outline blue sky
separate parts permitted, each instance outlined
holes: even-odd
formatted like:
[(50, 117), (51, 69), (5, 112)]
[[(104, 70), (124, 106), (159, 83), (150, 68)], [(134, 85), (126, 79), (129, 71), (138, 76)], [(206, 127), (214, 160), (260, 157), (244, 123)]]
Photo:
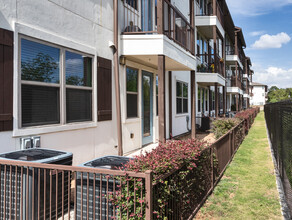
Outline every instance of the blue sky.
[(243, 29), (244, 34), (247, 45), (245, 52), (247, 56), (250, 56), (253, 65), (252, 68), (255, 72), (253, 79), (253, 81), (269, 85), (269, 87), (275, 85), (281, 88), (292, 87), (292, 0), (227, 0), (227, 2), (235, 24)]

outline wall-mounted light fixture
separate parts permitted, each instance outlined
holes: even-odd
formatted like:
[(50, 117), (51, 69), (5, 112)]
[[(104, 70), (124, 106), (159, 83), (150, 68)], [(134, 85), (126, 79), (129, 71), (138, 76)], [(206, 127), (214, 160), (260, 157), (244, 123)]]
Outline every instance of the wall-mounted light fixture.
[(121, 65), (125, 65), (126, 63), (126, 57), (122, 55), (121, 55), (119, 59), (120, 66)]

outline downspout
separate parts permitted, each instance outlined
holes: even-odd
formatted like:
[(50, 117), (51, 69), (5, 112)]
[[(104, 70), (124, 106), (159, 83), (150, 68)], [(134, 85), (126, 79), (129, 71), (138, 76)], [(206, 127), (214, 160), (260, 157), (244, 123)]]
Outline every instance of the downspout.
[(118, 29), (118, 0), (114, 0), (113, 4), (114, 12), (114, 47), (115, 45), (114, 54), (114, 65), (115, 85), (115, 89), (116, 103), (116, 107), (117, 127), (118, 147), (118, 155), (121, 156), (123, 155), (122, 136), (122, 132), (121, 115), (120, 93), (119, 74), (119, 58), (118, 51), (119, 53), (118, 38), (118, 34), (119, 36)]

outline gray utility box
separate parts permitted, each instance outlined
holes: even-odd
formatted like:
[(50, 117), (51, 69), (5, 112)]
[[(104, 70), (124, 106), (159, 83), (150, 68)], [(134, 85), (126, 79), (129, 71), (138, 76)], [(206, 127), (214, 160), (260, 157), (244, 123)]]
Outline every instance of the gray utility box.
[[(114, 180), (111, 177), (107, 179), (105, 175), (101, 175), (97, 173), (95, 177), (95, 185), (94, 182), (94, 174), (90, 173), (87, 179), (87, 173), (83, 173), (82, 179), (81, 177), (81, 173), (77, 172), (77, 181), (76, 185), (77, 187), (77, 196), (76, 200), (77, 206), (77, 219), (87, 220), (87, 208), (88, 210), (89, 219), (93, 219), (93, 209), (95, 206), (95, 219), (111, 219), (111, 217), (114, 217), (113, 206), (111, 202), (107, 200), (107, 194), (114, 191)], [(119, 169), (122, 165), (126, 163), (133, 158), (126, 157), (116, 156), (108, 156), (102, 157), (84, 163), (78, 166), (105, 169)], [(119, 181), (115, 179), (115, 186), (119, 185)], [(93, 204), (94, 200), (93, 195), (95, 189), (95, 204)], [(81, 216), (81, 206), (82, 208), (82, 219)], [(88, 178), (89, 182), (86, 182)], [(100, 193), (102, 196), (100, 199)], [(88, 201), (86, 200), (88, 195)], [(88, 207), (86, 206), (88, 202)], [(116, 186), (115, 190), (117, 190)]]
[[(40, 219), (49, 219), (50, 215), (54, 219), (62, 214), (62, 197), (64, 192), (64, 212), (66, 213), (68, 209), (68, 187), (70, 183), (68, 172), (64, 171), (64, 188), (62, 188), (62, 173), (52, 172), (50, 175), (50, 170), (43, 171), (45, 169), (31, 168), (23, 167), (21, 176), (21, 167), (11, 166), (6, 166), (6, 182), (5, 179), (5, 169), (3, 165), (1, 165), (1, 177), (0, 181), (1, 185), (0, 202), (0, 219), (10, 219), (10, 212), (11, 214), (11, 219), (21, 219), (21, 213), (24, 220), (28, 215), (28, 220), (33, 218), (38, 219), (38, 204), (40, 204)], [(35, 149), (29, 149), (0, 154), (0, 159), (24, 161), (47, 164), (72, 165), (72, 160), (73, 156), (72, 153), (47, 149), (42, 149), (39, 148)], [(58, 174), (58, 189), (56, 189), (57, 177)], [(44, 217), (44, 210), (46, 210), (46, 216)], [(38, 189), (40, 189), (40, 194), (38, 194)], [(5, 201), (5, 211), (4, 208), (4, 199)], [(52, 181), (52, 186), (50, 185), (50, 181)], [(22, 205), (22, 214), (21, 211), (21, 203)], [(50, 206), (52, 211), (50, 213)], [(16, 210), (16, 216), (15, 216), (15, 208)], [(34, 178), (33, 175), (33, 169), (34, 171)]]

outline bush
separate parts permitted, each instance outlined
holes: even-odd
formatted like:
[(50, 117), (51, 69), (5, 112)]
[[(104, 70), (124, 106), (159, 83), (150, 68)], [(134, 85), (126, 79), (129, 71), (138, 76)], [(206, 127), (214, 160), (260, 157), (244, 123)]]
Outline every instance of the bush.
[(259, 111), (259, 108), (253, 108), (240, 112), (238, 112), (235, 116), (235, 118), (239, 118), (239, 119), (247, 121), (245, 123), (245, 130), (248, 131), (250, 127), (253, 123), (256, 116)]
[[(210, 175), (206, 175), (203, 164), (208, 159), (208, 155), (204, 154), (204, 155), (201, 154), (202, 150), (207, 147), (206, 143), (195, 139), (187, 139), (189, 140), (177, 141), (169, 141), (160, 145), (155, 149), (145, 155), (137, 156), (135, 159), (130, 161), (121, 169), (126, 171), (143, 172), (149, 170), (153, 170), (153, 185), (155, 185), (155, 191), (159, 193), (159, 197), (154, 197), (154, 213), (157, 219), (164, 219), (163, 216), (166, 211), (171, 213), (177, 210), (171, 210), (167, 204), (171, 200), (177, 200), (177, 203), (180, 204), (180, 211), (187, 210), (193, 210), (188, 206), (192, 206), (191, 201), (197, 200), (192, 197), (202, 195), (208, 185), (206, 182)], [(145, 213), (141, 215), (141, 210), (145, 210), (145, 184), (142, 179), (135, 179), (130, 177), (121, 178), (120, 184), (118, 186), (120, 189), (116, 197), (112, 197), (113, 204), (117, 206), (118, 212), (122, 213), (121, 219), (127, 219), (127, 212), (129, 213), (130, 219), (145, 219)], [(171, 178), (164, 179), (163, 175), (171, 174)], [(133, 198), (137, 198), (135, 205)], [(208, 164), (210, 164), (210, 153), (209, 156)], [(134, 207), (136, 207), (136, 212), (134, 212)], [(216, 164), (216, 160), (214, 160), (214, 164)], [(183, 204), (179, 203), (183, 200)], [(143, 196), (141, 199), (141, 193)]]
[(221, 118), (223, 119), (218, 119), (212, 122), (212, 127), (211, 131), (214, 133), (216, 139), (218, 139), (225, 134), (235, 126), (240, 123), (240, 120), (232, 118)]

